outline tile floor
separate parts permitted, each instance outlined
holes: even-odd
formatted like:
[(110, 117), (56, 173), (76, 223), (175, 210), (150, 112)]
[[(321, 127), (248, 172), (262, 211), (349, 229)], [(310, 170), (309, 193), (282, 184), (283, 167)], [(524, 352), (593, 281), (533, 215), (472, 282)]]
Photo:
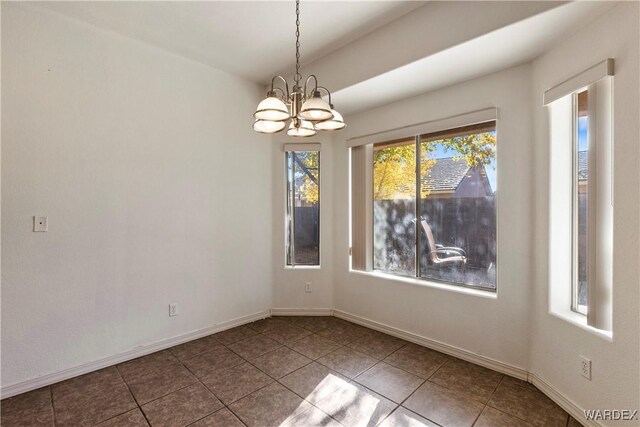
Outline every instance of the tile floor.
[(1, 401), (1, 423), (3, 427), (18, 426), (202, 426), (381, 426), (388, 427), (413, 426), (575, 426), (579, 424), (532, 385), (496, 372), (334, 317), (273, 317), (232, 329)]

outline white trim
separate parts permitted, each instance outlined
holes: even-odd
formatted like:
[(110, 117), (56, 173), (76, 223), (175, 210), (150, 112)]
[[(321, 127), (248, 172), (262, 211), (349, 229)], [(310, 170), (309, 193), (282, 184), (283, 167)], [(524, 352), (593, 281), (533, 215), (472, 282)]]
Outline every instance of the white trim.
[(284, 152), (292, 151), (296, 152), (311, 151), (321, 151), (321, 143), (284, 143), (282, 146)]
[(423, 346), (470, 362), (526, 381), (528, 377), (528, 371), (490, 358), (473, 353), (463, 349), (390, 326), (362, 317), (338, 310), (334, 310), (334, 316), (356, 323)]
[(3, 399), (36, 389), (94, 371), (133, 359), (177, 345), (218, 332), (265, 318), (270, 316), (270, 310), (266, 310), (240, 317), (217, 324), (213, 326), (174, 337), (143, 345), (124, 352), (60, 371), (44, 375), (18, 383), (1, 387), (0, 395)]
[(427, 278), (423, 278), (404, 276), (383, 272), (378, 270), (364, 271), (350, 269), (348, 273), (360, 275), (365, 275), (374, 278), (420, 286), (426, 287), (480, 297), (492, 299), (497, 299), (497, 289), (493, 290), (479, 288), (475, 288), (430, 280)]
[(601, 427), (601, 424), (593, 420), (586, 421), (583, 409), (556, 389), (550, 384), (536, 374), (520, 368), (483, 356), (478, 355), (463, 349), (418, 335), (413, 333), (339, 310), (333, 309), (334, 317), (341, 318), (406, 340), (476, 364), (531, 383), (574, 418), (586, 427)]
[(270, 310), (272, 316), (333, 316), (333, 309), (327, 308), (274, 308)]
[(613, 332), (596, 328), (587, 324), (587, 317), (580, 313), (575, 312), (568, 307), (565, 307), (561, 309), (550, 309), (549, 314), (554, 316), (582, 329), (583, 330), (609, 342), (613, 342)]
[(347, 139), (347, 147), (353, 147), (363, 145), (389, 141), (397, 139), (430, 133), (462, 127), (490, 121), (498, 119), (498, 111), (496, 107), (484, 109), (462, 114), (410, 125), (370, 134), (353, 137)]
[(553, 102), (578, 90), (596, 82), (605, 77), (614, 75), (614, 60), (610, 57), (599, 63), (553, 87), (544, 92), (543, 99), (543, 105), (546, 106)]
[(602, 426), (603, 425), (594, 420), (587, 420), (583, 410), (578, 405), (558, 391), (550, 384), (535, 373), (529, 373), (529, 382), (539, 389), (543, 393), (584, 426), (587, 427), (591, 426), (596, 427)]
[(271, 315), (288, 316), (335, 316), (409, 341), (529, 382), (535, 386), (548, 397), (586, 427), (601, 427), (599, 423), (593, 420), (587, 421), (584, 415), (584, 411), (576, 404), (535, 373), (530, 373), (523, 369), (434, 340), (397, 328), (339, 310), (327, 308), (274, 308), (220, 323), (214, 326), (135, 348), (126, 352), (81, 365), (55, 373), (45, 375), (26, 381), (2, 387), (0, 394), (3, 399), (123, 362), (218, 332), (265, 318)]

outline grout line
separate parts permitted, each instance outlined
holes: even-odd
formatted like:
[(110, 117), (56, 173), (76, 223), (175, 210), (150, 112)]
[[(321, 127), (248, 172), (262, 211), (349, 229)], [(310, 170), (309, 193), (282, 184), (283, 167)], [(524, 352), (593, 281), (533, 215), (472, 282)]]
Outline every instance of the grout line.
[[(145, 405), (174, 393), (178, 392), (189, 387), (199, 384), (212, 394), (223, 406), (217, 410), (207, 414), (203, 417), (199, 419), (194, 421), (195, 422), (199, 421), (200, 419), (205, 418), (217, 412), (226, 407), (225, 403), (214, 394), (200, 379), (196, 374), (192, 371), (176, 356), (171, 352), (169, 347), (169, 354), (185, 369), (195, 378), (197, 382), (188, 385), (175, 390), (169, 393), (155, 399), (151, 401), (145, 403)], [(140, 406), (141, 411), (147, 420), (150, 426), (151, 425), (144, 412)], [(206, 351), (193, 356), (195, 357), (201, 354), (205, 354)], [(234, 367), (231, 367), (223, 370), (231, 369)], [(221, 342), (220, 344), (224, 346)], [(184, 360), (188, 360), (188, 358)]]
[(51, 405), (51, 409), (53, 418), (54, 426), (58, 425), (56, 418), (56, 413), (53, 401), (53, 387), (51, 386), (47, 386), (49, 390), (50, 399)]
[[(336, 325), (331, 324), (328, 326), (318, 330), (313, 330), (302, 327), (287, 319), (281, 319), (281, 315), (274, 318), (280, 319), (287, 324), (282, 326), (298, 328), (311, 333), (288, 343), (283, 343), (270, 337), (268, 333), (276, 329), (281, 326), (276, 326), (265, 330), (261, 332), (254, 329), (250, 326), (253, 322), (236, 327), (246, 327), (256, 334), (249, 336), (227, 344), (219, 341), (214, 338), (217, 343), (225, 349), (238, 356), (243, 362), (233, 366), (220, 370), (218, 373), (233, 369), (246, 363), (256, 369), (268, 376), (271, 381), (267, 384), (255, 390), (248, 394), (237, 399), (233, 402), (226, 404), (212, 391), (204, 384), (202, 380), (179, 359), (171, 350), (175, 346), (149, 354), (157, 353), (165, 350), (187, 371), (195, 378), (194, 382), (183, 387), (177, 389), (144, 403), (145, 405), (192, 386), (199, 384), (212, 394), (223, 406), (217, 410), (208, 414), (201, 418), (194, 420), (192, 424), (212, 415), (224, 409), (226, 409), (238, 419), (241, 423), (246, 424), (239, 415), (232, 410), (230, 406), (251, 395), (275, 383), (283, 387), (332, 419), (336, 419), (325, 412), (314, 403), (309, 402), (305, 397), (301, 396), (279, 381), (280, 380), (308, 366), (314, 362), (345, 378), (347, 384), (354, 384), (381, 396), (396, 405), (395, 401), (357, 381), (357, 378), (382, 363), (386, 363), (404, 372), (408, 373), (421, 379), (422, 381), (407, 397), (397, 404), (396, 408), (387, 415), (381, 422), (388, 418), (400, 408), (404, 408), (412, 413), (416, 413), (403, 406), (425, 383), (429, 382), (432, 377), (455, 358), (456, 359), (463, 360), (446, 354), (446, 360), (435, 369), (426, 379), (386, 361), (391, 356), (406, 347), (410, 343), (403, 339), (404, 343), (399, 347), (381, 359), (355, 349), (350, 346), (354, 343), (364, 338), (364, 334), (344, 343), (338, 342), (319, 334), (319, 333), (333, 328), (343, 323), (347, 325), (355, 325), (365, 329), (377, 331), (367, 326), (359, 325), (348, 320), (340, 319), (340, 324)], [(232, 345), (259, 336), (265, 337), (273, 340), (279, 344), (278, 347), (254, 358), (257, 359), (281, 349), (285, 348), (311, 361), (290, 372), (278, 378), (273, 377), (260, 368), (252, 361), (239, 354), (231, 348)], [(351, 378), (318, 361), (327, 355), (345, 349), (359, 353), (376, 360), (374, 364)], [(325, 354), (319, 357), (314, 359), (303, 354), (291, 347), (295, 343), (307, 338), (315, 336), (334, 342), (340, 346)], [(475, 424), (488, 407), (509, 415), (526, 422), (526, 420), (489, 405), (489, 402), (508, 375), (502, 374), (500, 380), (494, 389), (478, 415), (475, 419), (473, 424)], [(133, 398), (137, 408), (142, 414), (146, 422), (151, 425), (142, 407), (143, 406), (133, 394), (129, 385), (122, 375), (117, 364), (113, 365), (114, 366), (131, 397)], [(52, 413), (53, 413), (54, 424), (57, 424), (52, 385), (48, 385)], [(184, 359), (186, 361), (213, 350), (209, 347), (207, 350), (198, 352)], [(448, 387), (437, 384), (450, 392), (454, 393), (470, 401), (481, 403), (475, 400), (461, 395)], [(215, 336), (222, 332), (217, 332), (178, 345), (183, 345), (197, 340)], [(128, 410), (99, 422), (104, 422), (126, 413), (134, 409), (128, 409)], [(339, 387), (323, 399), (323, 400), (338, 391), (341, 387)], [(567, 427), (571, 417), (567, 413), (567, 418), (566, 423)], [(479, 366), (472, 362), (467, 362), (473, 365)], [(524, 385), (516, 384), (521, 387), (525, 387)], [(384, 332), (380, 333), (388, 335)], [(148, 356), (146, 355), (139, 358)], [(497, 372), (488, 368), (492, 371)]]
[(484, 412), (488, 406), (488, 404), (491, 400), (491, 399), (504, 380), (505, 376), (503, 373), (500, 379), (500, 380), (494, 389), (485, 403), (483, 408), (480, 412), (476, 417), (472, 425), (473, 426), (477, 423), (480, 417)]
[[(505, 410), (495, 407), (491, 405), (490, 404), (491, 399), (497, 390), (504, 382), (504, 379), (508, 376), (504, 373), (501, 379), (501, 380), (496, 388), (491, 395), (486, 404), (484, 408), (489, 407), (503, 413), (516, 418), (520, 420), (525, 422), (530, 423), (530, 422), (518, 416), (505, 411)], [(525, 388), (527, 386), (524, 386), (516, 385), (521, 388)], [(567, 425), (569, 421), (569, 418), (567, 418)], [(570, 416), (568, 413), (566, 415)]]
[[(129, 384), (125, 381), (117, 365), (114, 365), (115, 369), (128, 391), (133, 400), (136, 405), (136, 409), (138, 409), (143, 416), (147, 425), (151, 425), (147, 417), (135, 396), (131, 391)], [(110, 420), (127, 412), (134, 409), (129, 410), (124, 412), (116, 415), (107, 419), (99, 421), (97, 424)]]
[[(192, 422), (185, 426), (187, 427), (191, 426), (208, 417), (217, 414), (222, 411), (226, 409), (233, 414), (237, 419), (237, 416), (223, 403), (224, 406), (215, 411), (204, 416)], [(247, 425), (241, 422), (243, 421), (240, 421), (242, 424), (246, 426)]]

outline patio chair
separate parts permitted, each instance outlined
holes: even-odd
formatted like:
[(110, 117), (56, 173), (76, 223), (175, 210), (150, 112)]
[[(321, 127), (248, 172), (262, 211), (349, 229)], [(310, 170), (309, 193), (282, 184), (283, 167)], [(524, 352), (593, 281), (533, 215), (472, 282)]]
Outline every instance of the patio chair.
[(427, 237), (427, 241), (429, 248), (429, 253), (431, 261), (434, 265), (462, 265), (466, 270), (467, 260), (467, 255), (463, 248), (455, 247), (447, 247), (436, 243), (432, 231), (430, 227), (425, 219), (421, 219), (420, 223)]

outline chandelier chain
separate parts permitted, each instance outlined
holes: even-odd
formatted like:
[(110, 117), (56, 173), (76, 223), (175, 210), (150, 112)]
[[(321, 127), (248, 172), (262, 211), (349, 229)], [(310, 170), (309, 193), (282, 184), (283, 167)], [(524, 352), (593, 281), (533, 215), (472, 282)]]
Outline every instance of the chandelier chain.
[(299, 71), (300, 69), (300, 62), (299, 64), (300, 56), (300, 39), (299, 41), (300, 35), (300, 30), (299, 32), (300, 23), (299, 14), (300, 16), (299, 5), (299, 0), (296, 0), (296, 72), (294, 78), (296, 85), (298, 85), (302, 77)]
[[(317, 77), (311, 73), (304, 82), (304, 87), (300, 87), (302, 80), (300, 58), (300, 0), (295, 0), (296, 10), (296, 26), (295, 37), (296, 59), (295, 64), (294, 85), (291, 91), (286, 78), (280, 75), (273, 77), (266, 98), (259, 103), (254, 116), (255, 120), (253, 128), (256, 132), (272, 134), (282, 131), (288, 126), (287, 135), (294, 137), (309, 137), (314, 135), (319, 131), (327, 131), (343, 129), (346, 125), (341, 115), (333, 109), (331, 102), (331, 94), (327, 88), (319, 85)], [(323, 100), (320, 90), (325, 91), (329, 99), (328, 103)], [(285, 88), (276, 85), (277, 80), (281, 81)], [(312, 90), (307, 91), (307, 85), (312, 82)]]

